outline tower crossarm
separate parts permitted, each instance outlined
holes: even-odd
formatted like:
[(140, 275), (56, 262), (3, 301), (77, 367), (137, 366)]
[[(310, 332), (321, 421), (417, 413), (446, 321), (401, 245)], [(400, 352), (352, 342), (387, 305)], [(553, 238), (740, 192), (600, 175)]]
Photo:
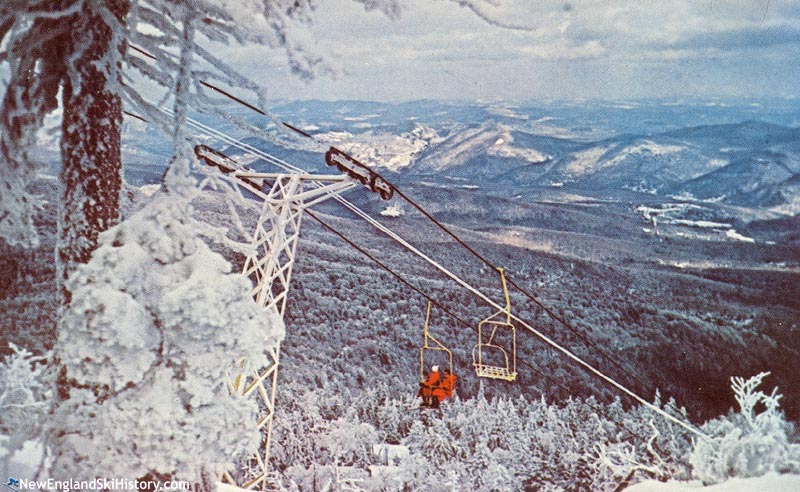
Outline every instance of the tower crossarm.
[[(336, 166), (343, 174), (312, 174), (298, 170), (281, 173), (261, 173), (241, 166), (237, 161), (210, 147), (200, 144), (194, 150), (198, 158), (233, 179), (262, 203), (261, 211), (255, 225), (251, 243), (251, 251), (244, 263), (242, 272), (254, 283), (251, 292), (256, 303), (282, 321), (286, 309), (292, 273), (303, 215), (306, 209), (360, 185), (378, 194), (385, 200), (390, 199), (394, 190), (389, 184), (368, 167), (334, 148), (326, 156), (326, 164)], [(261, 412), (253, 426), (262, 430), (264, 438), (259, 453), (240, 463), (237, 469), (224, 473), (223, 478), (226, 487), (265, 491), (270, 488), (269, 458), (280, 353), (280, 344), (263, 348), (268, 357), (265, 368), (243, 369), (251, 366), (237, 354), (230, 354), (237, 363), (228, 373), (228, 386), (232, 394), (245, 398), (257, 398)], [(330, 155), (339, 159), (331, 162)]]

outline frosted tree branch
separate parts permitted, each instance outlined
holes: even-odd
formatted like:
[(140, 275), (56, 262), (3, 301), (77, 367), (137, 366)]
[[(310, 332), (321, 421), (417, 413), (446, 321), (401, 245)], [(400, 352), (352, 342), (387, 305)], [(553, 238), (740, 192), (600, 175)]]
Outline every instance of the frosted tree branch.
[[(63, 9), (54, 11), (52, 10), (39, 10), (32, 8), (27, 9), (25, 12), (30, 19), (59, 19), (79, 13), (84, 8), (84, 0), (79, 0)], [(52, 2), (42, 2), (42, 4), (48, 3), (52, 4)], [(27, 3), (25, 2), (12, 2), (15, 3)]]
[(534, 29), (532, 26), (508, 21), (497, 17), (487, 10), (485, 5), (499, 6), (502, 3), (498, 0), (449, 0), (461, 6), (468, 9), (482, 20), (491, 25), (508, 29), (530, 31)]
[(776, 409), (778, 406), (777, 400), (781, 395), (776, 396), (777, 387), (773, 392), (772, 396), (768, 397), (761, 391), (754, 391), (770, 373), (768, 372), (763, 372), (748, 379), (740, 377), (731, 377), (731, 387), (734, 392), (735, 398), (741, 409), (741, 413), (751, 430), (757, 428), (755, 408), (761, 402), (771, 402), (775, 405), (768, 405), (768, 411)]

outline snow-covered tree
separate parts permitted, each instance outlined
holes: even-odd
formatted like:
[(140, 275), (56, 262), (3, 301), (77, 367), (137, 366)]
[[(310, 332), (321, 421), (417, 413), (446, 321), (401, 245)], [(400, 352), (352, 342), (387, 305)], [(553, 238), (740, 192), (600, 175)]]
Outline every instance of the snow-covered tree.
[(403, 410), (418, 403), (409, 396), (404, 401), (400, 402), (393, 399), (386, 401), (380, 408), (378, 413), (379, 429), (383, 436), (384, 441), (394, 444), (398, 444), (402, 436), (407, 434), (413, 422), (414, 416)]
[[(165, 91), (160, 101), (168, 101), (177, 89), (176, 75), (183, 69), (176, 48), (191, 42), (193, 55), (204, 63), (189, 73), (192, 82), (184, 89), (192, 92), (192, 102), (197, 110), (220, 114), (220, 101), (207, 83), (214, 83), (251, 93), (261, 108), (266, 109), (265, 92), (222, 61), (208, 47), (214, 43), (256, 43), (284, 50), (292, 71), (304, 79), (337, 71), (334, 63), (308, 34), (307, 25), (314, 21), (316, 0), (7, 0), (0, 4), (0, 63), (7, 62), (10, 74), (0, 110), (0, 236), (11, 244), (34, 245), (38, 241), (32, 218), (39, 200), (27, 190), (42, 164), (33, 161), (29, 151), (46, 115), (61, 106), (63, 110), (61, 150), (63, 190), (58, 251), (64, 280), (77, 263), (85, 263), (95, 246), (98, 234), (118, 222), (121, 182), (120, 129), (123, 103), (130, 112), (145, 117), (150, 123), (171, 131), (172, 116), (144, 96), (139, 84), (142, 80)], [(381, 12), (390, 18), (398, 17), (405, 6), (403, 0), (352, 0), (367, 9)], [(485, 7), (498, 4), (493, 0), (451, 0), (493, 23)], [(191, 23), (199, 36), (185, 39), (182, 24)], [(244, 121), (224, 115), (235, 123), (246, 128)]]
[(276, 314), (264, 311), (249, 299), (250, 284), (243, 275), (231, 272), (231, 265), (197, 236), (203, 225), (194, 220), (186, 189), (162, 191), (138, 212), (100, 236), (100, 246), (87, 264), (79, 266), (66, 285), (74, 295), (62, 318), (56, 352), (62, 365), (60, 377), (63, 401), (56, 408), (49, 435), (53, 477), (91, 478), (99, 469), (113, 476), (141, 477), (153, 472), (198, 483), (210, 476), (215, 479), (239, 455), (257, 450), (261, 438), (255, 425), (257, 406), (253, 399), (231, 398), (225, 377), (235, 364), (257, 369), (267, 363), (263, 349), (282, 338), (283, 326)]
[[(37, 241), (32, 219), (38, 200), (26, 190), (41, 166), (32, 160), (29, 150), (46, 115), (60, 105), (63, 109), (61, 143), (61, 179), (63, 187), (60, 212), (58, 255), (61, 281), (67, 278), (75, 264), (86, 263), (96, 246), (98, 234), (118, 222), (122, 172), (120, 145), (123, 104), (168, 132), (174, 131), (173, 114), (163, 112), (157, 103), (149, 102), (136, 87), (135, 80), (147, 80), (166, 91), (162, 100), (169, 100), (179, 90), (185, 91), (198, 107), (217, 107), (200, 80), (253, 91), (264, 107), (263, 92), (203, 48), (199, 39), (185, 37), (184, 24), (189, 23), (209, 42), (252, 42), (285, 47), (293, 71), (308, 78), (328, 67), (299, 27), (310, 22), (314, 2), (289, 0), (214, 1), (126, 0), (78, 0), (38, 1), (11, 0), (0, 4), (0, 61), (8, 61), (11, 74), (0, 110), (0, 206), (0, 237), (13, 244), (34, 245)], [(175, 48), (191, 44), (190, 56), (198, 56), (209, 68), (190, 71), (189, 85), (178, 88), (178, 74), (186, 68)]]
[[(47, 358), (35, 356), (26, 350), (10, 344), (13, 353), (0, 364), (0, 460), (7, 461), (15, 451), (21, 449), (24, 443), (39, 433), (48, 409), (48, 401), (52, 396), (52, 372), (44, 363)], [(3, 470), (8, 470), (8, 466), (3, 466)]]
[(57, 108), (59, 97), (63, 109), (61, 145), (63, 194), (61, 200), (58, 255), (65, 276), (74, 262), (86, 262), (93, 249), (99, 232), (113, 225), (119, 218), (119, 197), (122, 181), (120, 151), (121, 121), (120, 72), (125, 45), (124, 19), (131, 7), (128, 0), (94, 1), (61, 0), (52, 2), (30, 1), (9, 1), (0, 6), (0, 37), (5, 47), (0, 56), (9, 63), (11, 74), (0, 113), (0, 155), (3, 159), (0, 185), (3, 189), (4, 216), (0, 226), (0, 235), (10, 242), (31, 245), (37, 243), (32, 218), (36, 203), (25, 187), (35, 178), (39, 165), (31, 160), (29, 152), (46, 114)]
[(770, 472), (787, 473), (800, 473), (800, 444), (791, 442), (792, 429), (779, 408), (780, 395), (775, 387), (770, 395), (756, 389), (769, 373), (761, 373), (748, 379), (737, 377), (731, 378), (733, 391), (740, 408), (738, 413), (712, 420), (704, 425), (703, 430), (711, 437), (698, 439), (690, 456), (694, 475), (706, 483), (716, 483), (735, 477), (745, 478), (760, 476)]
[[(192, 163), (184, 126), (189, 108), (223, 117), (247, 132), (266, 138), (276, 138), (226, 113), (221, 107), (229, 102), (214, 92), (212, 83), (250, 95), (266, 111), (266, 93), (212, 53), (213, 43), (257, 43), (284, 50), (292, 70), (302, 78), (335, 71), (307, 34), (306, 26), (314, 20), (316, 0), (9, 0), (0, 4), (0, 62), (7, 62), (10, 72), (0, 112), (0, 237), (13, 244), (36, 244), (33, 216), (38, 201), (27, 190), (41, 165), (32, 161), (30, 149), (46, 115), (61, 107), (61, 193), (57, 252), (59, 281), (63, 282), (64, 304), (55, 353), (60, 367), (58, 383), (59, 398), (47, 437), (50, 468), (55, 477), (91, 478), (98, 469), (115, 476), (169, 475), (200, 483), (217, 474), (237, 456), (259, 445), (253, 423), (256, 404), (229, 398), (224, 376), (232, 362), (261, 366), (264, 348), (280, 339), (283, 327), (273, 314), (261, 312), (249, 299), (249, 283), (242, 275), (230, 273), (230, 265), (207, 246), (203, 235), (221, 236), (193, 219), (192, 199), (197, 188), (189, 173)], [(123, 107), (174, 137), (175, 152), (164, 187), (156, 197), (126, 220), (120, 223), (120, 194), (123, 182), (120, 140)], [(402, 0), (352, 0), (370, 10), (378, 10), (392, 18), (400, 13)], [(478, 5), (493, 0), (453, 0), (485, 17)], [(146, 99), (139, 83), (162, 94), (157, 102)]]

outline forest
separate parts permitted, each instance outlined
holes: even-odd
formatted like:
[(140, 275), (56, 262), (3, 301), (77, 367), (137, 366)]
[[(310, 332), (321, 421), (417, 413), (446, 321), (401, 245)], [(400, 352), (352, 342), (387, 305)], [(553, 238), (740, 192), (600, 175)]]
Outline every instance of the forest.
[[(287, 332), (282, 349), (271, 465), (280, 472), (283, 486), (305, 491), (344, 490), (349, 486), (372, 490), (608, 490), (645, 478), (690, 478), (696, 436), (661, 419), (575, 365), (530, 333), (520, 332), (518, 339), (518, 379), (512, 383), (478, 378), (472, 373), (471, 351), (476, 341), (476, 324), (493, 310), (349, 216), (322, 214), (327, 221), (449, 310), (432, 309), (430, 332), (454, 353), (454, 369), (459, 378), (456, 397), (437, 411), (421, 411), (416, 396), (426, 299), (310, 219), (304, 222), (286, 317)], [(617, 240), (568, 229), (582, 220), (565, 220), (555, 229), (549, 217), (533, 208), (518, 219), (532, 244), (546, 237), (546, 248), (498, 240), (502, 233), (458, 228), (471, 244), (507, 268), (508, 274), (562, 321), (556, 320), (520, 292), (511, 288), (511, 307), (522, 318), (668, 412), (699, 425), (707, 421), (737, 422), (737, 400), (729, 378), (771, 372), (765, 383), (781, 391), (780, 409), (791, 421), (797, 418), (798, 381), (792, 375), (797, 343), (797, 276), (775, 271), (727, 268), (685, 269), (645, 263), (646, 251), (667, 247), (660, 240), (636, 235)], [(6, 250), (3, 258), (13, 275), (3, 286), (3, 328), (7, 340), (40, 356), (54, 346), (56, 310), (49, 249), (53, 242), (53, 223), (46, 207), (37, 217), (43, 245), (32, 250)], [(502, 300), (499, 276), (418, 218), (408, 215), (392, 220), (391, 225), (486, 292)], [(195, 200), (198, 218), (219, 226), (230, 221), (222, 196), (208, 190)], [(406, 448), (409, 454), (387, 460), (373, 445)], [(611, 262), (603, 250), (626, 248), (639, 251)], [(788, 446), (798, 438), (785, 419), (778, 426)], [(235, 267), (244, 261), (240, 253), (215, 246)], [(146, 198), (131, 188), (129, 208), (136, 209)], [(730, 257), (739, 257), (736, 243), (715, 246)], [(253, 221), (255, 209), (239, 211), (246, 222)], [(701, 258), (711, 246), (702, 243), (693, 254)], [(687, 241), (670, 252), (692, 250)], [(720, 471), (712, 472), (708, 482), (724, 478)]]
[[(695, 480), (704, 485), (780, 473), (800, 481), (800, 381), (796, 377), (800, 288), (797, 224), (797, 122), (790, 99), (720, 111), (705, 103), (594, 104), (581, 95), (559, 105), (456, 104), (414, 100), (386, 112), (352, 86), (358, 100), (302, 107), (294, 82), (347, 72), (335, 61), (336, 41), (326, 23), (342, 13), (316, 0), (194, 1), (158, 0), (12, 1), (0, 4), (0, 61), (4, 79), (0, 115), (0, 460), (10, 488), (18, 476), (87, 480), (102, 474), (146, 482), (187, 481), (198, 492), (241, 490), (232, 485), (295, 492), (453, 490), (620, 491), (641, 480)], [(264, 148), (306, 160), (342, 143), (378, 161), (360, 182), (375, 191), (378, 167), (397, 178), (395, 195), (405, 192), (427, 208), (426, 219), (398, 198), (389, 204), (359, 188), (347, 197), (455, 274), (447, 277), (358, 219), (359, 211), (326, 204), (313, 210), (364, 251), (351, 250), (329, 228), (304, 219), (285, 312), (251, 303), (254, 285), (241, 266), (253, 251), (251, 230), (263, 209), (236, 181), (200, 165), (193, 147), (200, 142), (231, 146), (281, 166)], [(500, 56), (477, 37), (443, 30), (442, 61), (429, 58), (429, 46), (395, 59), (396, 41), (372, 43), (411, 8), (420, 24), (466, 13), (465, 24), (515, 42), (517, 55), (533, 59), (555, 48), (577, 64), (586, 56), (602, 60), (614, 45), (595, 37), (598, 16), (611, 21), (607, 37), (652, 53), (652, 35), (620, 41), (616, 21), (636, 22), (644, 11), (588, 9), (557, 1), (540, 9), (550, 41), (536, 25), (517, 22), (525, 3), (472, 0), (429, 2), (347, 0), (348, 16), (381, 19), (366, 30), (341, 17), (341, 27), (353, 27), (346, 53), (363, 62), (349, 44), (384, 50), (375, 59), (424, 61), (415, 70), (428, 93), (431, 61), (445, 69), (448, 53), (477, 62)], [(472, 373), (476, 326), (505, 301), (497, 267), (504, 268), (518, 332), (515, 381), (484, 380)], [(452, 351), (457, 390), (435, 410), (419, 408), (421, 373), (444, 360), (419, 358), (427, 301), (434, 301), (429, 333)], [(696, 32), (673, 26), (690, 45), (717, 35), (731, 24), (714, 13)], [(274, 75), (292, 74), (290, 102), (274, 100)], [(753, 32), (745, 21), (735, 34), (770, 40), (773, 32)], [(281, 344), (279, 372), (262, 371)], [(275, 408), (265, 383), (277, 373)], [(276, 112), (295, 108), (292, 126)], [(431, 225), (434, 216), (462, 242)], [(407, 41), (419, 41), (418, 27), (406, 28)], [(660, 55), (675, 53), (676, 44), (662, 43)], [(794, 26), (795, 11), (780, 20)]]

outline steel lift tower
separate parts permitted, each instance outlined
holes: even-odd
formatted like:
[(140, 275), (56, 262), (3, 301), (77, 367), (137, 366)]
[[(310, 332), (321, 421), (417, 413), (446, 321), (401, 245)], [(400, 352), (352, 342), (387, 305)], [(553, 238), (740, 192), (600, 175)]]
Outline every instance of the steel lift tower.
[[(197, 156), (211, 166), (216, 167), (236, 180), (263, 203), (251, 241), (253, 251), (245, 260), (243, 271), (253, 282), (252, 295), (257, 304), (282, 320), (285, 312), (303, 214), (306, 209), (356, 187), (360, 182), (386, 199), (391, 198), (393, 189), (366, 166), (339, 151), (326, 155), (326, 162), (345, 173), (337, 175), (316, 175), (299, 172), (286, 174), (260, 173), (243, 169), (236, 161), (204, 145), (195, 146)], [(266, 367), (245, 372), (246, 361), (240, 361), (241, 366), (228, 376), (228, 385), (232, 394), (247, 398), (256, 398), (262, 412), (256, 424), (264, 436), (260, 453), (248, 460), (240, 470), (224, 472), (223, 481), (238, 488), (253, 490), (269, 490), (271, 479), (268, 466), (280, 354), (280, 344), (265, 348), (269, 360)]]

